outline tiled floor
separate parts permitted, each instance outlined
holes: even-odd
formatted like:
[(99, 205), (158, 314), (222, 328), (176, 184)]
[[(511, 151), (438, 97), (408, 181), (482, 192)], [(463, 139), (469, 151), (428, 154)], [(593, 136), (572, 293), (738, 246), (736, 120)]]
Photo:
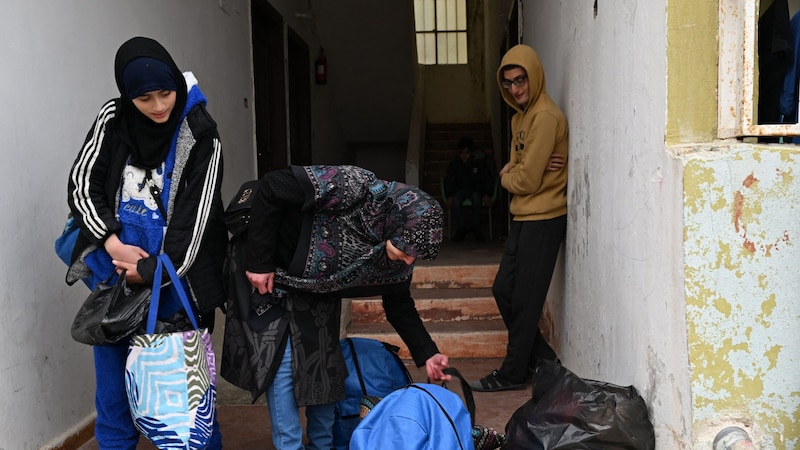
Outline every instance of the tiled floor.
[[(268, 415), (263, 396), (255, 404), (251, 404), (250, 394), (222, 380), (218, 380), (218, 415), (225, 448), (238, 450), (261, 449), (273, 449), (271, 441)], [(530, 385), (523, 391), (511, 391), (491, 393), (483, 393), (477, 392), (473, 394), (476, 405), (476, 423), (503, 431), (512, 413), (530, 398)], [(479, 243), (468, 239), (458, 244), (446, 243), (436, 261), (421, 261), (420, 264), (443, 265), (458, 265), (468, 261), (472, 263), (499, 263), (503, 243), (497, 240), (486, 243)], [(476, 380), (486, 375), (492, 370), (498, 368), (501, 362), (499, 358), (490, 359), (473, 359), (451, 360), (450, 365), (458, 369), (468, 381)], [(427, 381), (424, 369), (415, 368), (410, 361), (406, 361), (415, 382)], [(98, 450), (97, 443), (93, 440), (81, 446), (78, 450)], [(146, 439), (142, 438), (138, 449), (156, 449)], [(215, 332), (215, 348), (221, 348), (221, 332)], [(448, 388), (460, 393), (459, 383), (449, 383)], [(219, 318), (220, 323), (224, 323), (224, 318)]]

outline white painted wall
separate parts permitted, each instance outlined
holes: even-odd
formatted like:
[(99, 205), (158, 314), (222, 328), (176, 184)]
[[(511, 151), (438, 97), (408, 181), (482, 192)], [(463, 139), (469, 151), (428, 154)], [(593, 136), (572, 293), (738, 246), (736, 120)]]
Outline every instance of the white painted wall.
[(554, 305), (554, 318), (559, 335), (560, 356), (565, 365), (580, 376), (623, 385), (633, 385), (647, 401), (660, 448), (684, 448), (692, 431), (683, 283), (682, 230), (682, 164), (665, 151), (666, 69), (665, 45), (666, 25), (665, 0), (599, 2), (596, 18), (593, 0), (563, 1), (533, 0), (523, 3), (524, 42), (537, 50), (544, 65), (548, 92), (565, 111), (570, 127), (569, 208), (565, 261), (564, 299)]
[(218, 122), (225, 160), (224, 194), (228, 199), (242, 180), (253, 176), (253, 113), (243, 105), (246, 98), (252, 106), (248, 2), (241, 0), (224, 0), (225, 12), (217, 0), (193, 0), (114, 2), (100, 0), (26, 1), (5, 2), (0, 21), (0, 105), (0, 133), (3, 137), (3, 161), (0, 165), (0, 182), (3, 191), (0, 227), (6, 235), (0, 245), (0, 356), (0, 418), (0, 449), (34, 449), (58, 440), (57, 436), (91, 418), (94, 408), (94, 373), (90, 348), (71, 341), (69, 327), (78, 307), (89, 292), (81, 285), (69, 287), (64, 283), (65, 265), (54, 255), (53, 244), (67, 215), (66, 196), (67, 173), (101, 103), (118, 94), (113, 80), (113, 59), (118, 46), (132, 35), (149, 35), (165, 44), (182, 70), (193, 70), (209, 100), (209, 110)]

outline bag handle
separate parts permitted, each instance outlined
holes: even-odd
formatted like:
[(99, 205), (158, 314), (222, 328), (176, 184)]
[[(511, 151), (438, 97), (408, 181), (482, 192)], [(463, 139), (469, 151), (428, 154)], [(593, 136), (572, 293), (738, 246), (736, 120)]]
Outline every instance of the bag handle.
[(452, 367), (449, 367), (442, 370), (443, 373), (450, 375), (459, 379), (461, 384), (462, 392), (466, 406), (470, 416), (472, 426), (475, 427), (475, 404), (472, 389), (469, 384), (456, 368)]
[[(369, 394), (367, 391), (360, 365), (356, 349), (353, 340), (349, 337), (345, 338), (351, 350), (352, 357), (362, 391), (362, 396), (368, 396)], [(379, 341), (387, 352), (391, 354), (400, 367), (404, 369), (406, 375), (406, 379), (410, 382), (414, 382), (409, 371), (398, 355), (399, 347), (393, 345), (388, 343)]]
[(351, 350), (351, 353), (356, 370), (358, 378), (362, 391), (363, 397), (368, 395), (367, 391), (363, 377), (358, 359), (356, 350), (352, 339), (348, 337), (346, 340)]
[(199, 329), (193, 310), (172, 262), (166, 254), (160, 254), (157, 258), (157, 264), (154, 276), (153, 286), (146, 330), (147, 335), (155, 333), (155, 328), (159, 306), (160, 298), (162, 275), (163, 269), (166, 269), (171, 281), (171, 289), (178, 295), (190, 321), (195, 329)]

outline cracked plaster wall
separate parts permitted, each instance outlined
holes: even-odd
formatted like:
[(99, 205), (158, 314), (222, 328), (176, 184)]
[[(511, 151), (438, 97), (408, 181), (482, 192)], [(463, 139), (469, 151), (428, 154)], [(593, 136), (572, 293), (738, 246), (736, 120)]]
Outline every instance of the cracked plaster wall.
[(686, 163), (684, 183), (686, 301), (694, 428), (698, 445), (713, 437), (704, 431), (735, 423), (748, 430), (761, 448), (797, 448), (800, 436), (800, 303), (800, 250), (795, 243), (800, 227), (800, 182), (795, 174), (800, 152), (793, 146), (771, 147), (738, 144), (728, 151), (718, 151), (705, 155), (717, 157), (692, 159)]

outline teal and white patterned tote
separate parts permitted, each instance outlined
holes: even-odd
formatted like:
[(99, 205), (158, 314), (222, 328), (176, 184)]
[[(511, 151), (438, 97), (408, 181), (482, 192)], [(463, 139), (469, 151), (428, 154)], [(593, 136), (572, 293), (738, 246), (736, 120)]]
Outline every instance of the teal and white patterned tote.
[[(131, 415), (137, 428), (159, 449), (203, 449), (209, 443), (215, 422), (216, 404), (216, 369), (210, 334), (207, 329), (200, 329), (186, 294), (171, 262), (166, 255), (160, 255), (155, 273), (154, 286), (145, 334), (132, 337), (127, 357), (125, 379)], [(162, 266), (166, 268), (172, 281), (170, 288), (175, 289), (194, 328), (189, 330), (166, 333), (155, 333), (156, 319), (160, 294)]]

